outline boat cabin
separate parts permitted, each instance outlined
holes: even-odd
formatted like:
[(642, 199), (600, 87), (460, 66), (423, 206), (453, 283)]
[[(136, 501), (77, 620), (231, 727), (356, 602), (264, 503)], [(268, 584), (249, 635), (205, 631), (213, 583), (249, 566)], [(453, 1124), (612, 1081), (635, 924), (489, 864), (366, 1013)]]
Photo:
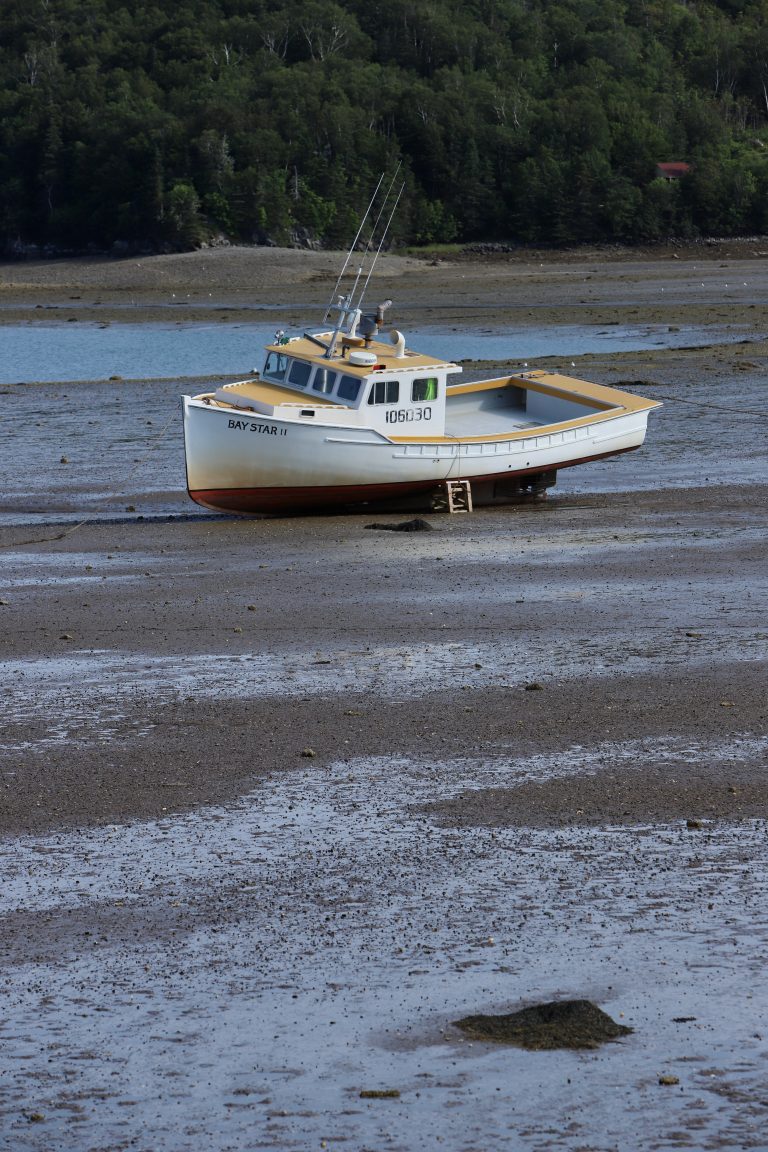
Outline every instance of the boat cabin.
[(346, 336), (337, 345), (331, 332), (282, 339), (267, 347), (262, 374), (250, 380), (218, 389), (214, 399), (272, 416), (302, 421), (330, 415), (328, 408), (333, 407), (333, 421), (373, 428), (389, 437), (406, 435), (439, 436), (444, 434), (447, 376), (463, 371), (458, 365), (406, 350), (403, 335), (393, 331), (390, 343)]

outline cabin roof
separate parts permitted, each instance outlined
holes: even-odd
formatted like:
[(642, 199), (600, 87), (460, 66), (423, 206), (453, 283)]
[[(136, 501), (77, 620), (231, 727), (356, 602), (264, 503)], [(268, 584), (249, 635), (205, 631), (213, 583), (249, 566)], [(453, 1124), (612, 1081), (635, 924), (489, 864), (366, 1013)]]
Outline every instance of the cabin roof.
[[(287, 343), (267, 345), (267, 351), (279, 353), (325, 367), (332, 366), (348, 375), (363, 377), (377, 371), (398, 372), (431, 369), (449, 369), (460, 372), (460, 367), (454, 363), (406, 349), (404, 357), (397, 357), (395, 345), (372, 339), (367, 346), (360, 338), (351, 338), (340, 333), (336, 353), (331, 359), (327, 359), (322, 349), (306, 336), (291, 338)], [(349, 353), (357, 349), (375, 354), (376, 362), (372, 365), (357, 365), (350, 362)], [(314, 333), (315, 339), (330, 342), (332, 332)]]
[(294, 405), (307, 405), (311, 402), (313, 408), (329, 407), (327, 408), (339, 407), (339, 403), (334, 397), (312, 393), (306, 393), (301, 390), (260, 379), (238, 381), (224, 385), (216, 391), (215, 398), (224, 402), (237, 403), (232, 397), (241, 397), (265, 402), (271, 405), (289, 404)]

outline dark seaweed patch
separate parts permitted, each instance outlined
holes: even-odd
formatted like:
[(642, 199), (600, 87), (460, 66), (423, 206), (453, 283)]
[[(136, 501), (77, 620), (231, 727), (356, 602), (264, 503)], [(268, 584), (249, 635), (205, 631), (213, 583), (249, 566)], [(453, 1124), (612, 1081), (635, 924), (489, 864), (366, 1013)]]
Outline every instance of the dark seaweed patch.
[(456, 1026), (473, 1039), (515, 1045), (531, 1050), (546, 1050), (562, 1048), (577, 1049), (592, 1049), (603, 1043), (631, 1033), (633, 1029), (617, 1023), (593, 1003), (586, 1000), (572, 1000), (534, 1005), (510, 1014), (469, 1016), (455, 1022)]
[(433, 525), (421, 518), (414, 519), (397, 523), (374, 523), (365, 525), (366, 529), (383, 531), (404, 532), (430, 531), (434, 530)]

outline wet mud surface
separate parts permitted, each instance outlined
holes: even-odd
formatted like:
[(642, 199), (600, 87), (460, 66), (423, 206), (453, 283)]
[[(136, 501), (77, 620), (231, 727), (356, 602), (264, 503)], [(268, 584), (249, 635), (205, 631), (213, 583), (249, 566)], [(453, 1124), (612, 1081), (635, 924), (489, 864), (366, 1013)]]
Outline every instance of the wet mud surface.
[[(372, 514), (257, 521), (187, 515), (168, 455), (133, 512), (90, 519), (91, 495), (105, 491), (106, 460), (66, 474), (25, 464), (26, 507), (11, 498), (0, 532), (0, 932), (4, 997), (0, 1023), (0, 1147), (9, 1152), (178, 1152), (335, 1147), (370, 1152), (436, 1147), (462, 1152), (509, 1149), (757, 1149), (766, 1148), (768, 705), (766, 650), (768, 477), (756, 422), (701, 405), (703, 379), (728, 394), (734, 351), (656, 358), (652, 372), (691, 408), (682, 432), (667, 404), (661, 449), (629, 456), (638, 479), (610, 490), (610, 462), (600, 466), (600, 491), (558, 489), (547, 503), (428, 518), (432, 532), (367, 531)], [(594, 1050), (529, 1051), (470, 1038), (455, 1027), (457, 1019), (585, 999), (632, 1032)], [(604, 365), (605, 378), (646, 379), (647, 364)], [(719, 478), (696, 481), (696, 457), (708, 452)], [(762, 361), (747, 370), (757, 402)]]
[[(3, 888), (1, 918), (7, 1008), (0, 1026), (4, 1059), (0, 1128), (9, 1150), (303, 1148), (410, 1149), (415, 1146), (564, 1148), (760, 1148), (768, 1112), (764, 1086), (765, 821), (768, 805), (763, 537), (767, 490), (720, 488), (714, 505), (707, 489), (555, 499), (548, 505), (431, 518), (432, 533), (370, 532), (371, 515), (267, 521), (155, 521), (84, 525), (59, 540), (57, 525), (11, 526), (1, 532), (4, 718), (0, 749)], [(510, 1013), (534, 1001), (586, 999), (635, 1032), (593, 1052), (528, 1052), (463, 1037), (452, 1022), (469, 1015)]]

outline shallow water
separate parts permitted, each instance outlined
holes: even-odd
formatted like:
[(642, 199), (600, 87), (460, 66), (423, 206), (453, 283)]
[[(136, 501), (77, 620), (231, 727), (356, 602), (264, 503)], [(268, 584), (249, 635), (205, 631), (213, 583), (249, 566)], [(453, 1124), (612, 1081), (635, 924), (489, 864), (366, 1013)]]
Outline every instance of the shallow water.
[[(690, 833), (682, 825), (557, 832), (442, 828), (423, 807), (471, 786), (483, 788), (660, 758), (683, 769), (717, 752), (724, 759), (765, 756), (765, 746), (735, 750), (667, 739), (583, 747), (548, 757), (451, 761), (351, 759), (326, 767), (286, 771), (235, 806), (128, 826), (5, 841), (0, 849), (4, 881), (0, 907), (6, 939), (23, 937), (25, 923), (35, 924), (35, 957), (13, 943), (7, 959), (0, 1037), (6, 1052), (0, 1118), (11, 1147), (28, 1152), (134, 1146), (157, 1152), (199, 1152), (200, 1148), (277, 1148), (291, 1152), (326, 1146), (413, 1152), (414, 1147), (563, 1149), (764, 1147), (766, 1046), (761, 1013), (768, 990), (765, 919), (753, 914), (764, 898), (764, 878), (751, 864), (766, 852), (766, 828), (752, 820)], [(528, 1053), (465, 1040), (451, 1022), (473, 1011), (508, 1011), (535, 1000), (589, 996), (635, 1033), (595, 1052)], [(361, 1100), (361, 1090), (397, 1090), (396, 1099)], [(659, 1087), (662, 1074), (679, 1076), (679, 1087)], [(46, 947), (44, 925), (55, 931), (56, 952)]]
[[(132, 323), (106, 325), (80, 321), (74, 324), (37, 322), (3, 326), (0, 333), (4, 353), (0, 365), (0, 384), (41, 381), (55, 382), (106, 380), (115, 375), (131, 379), (152, 379), (223, 374), (243, 374), (262, 366), (264, 344), (274, 339), (275, 325), (254, 324)], [(744, 340), (746, 331), (732, 326), (716, 329), (708, 327), (655, 325), (516, 327), (489, 326), (471, 330), (439, 325), (407, 330), (408, 345), (448, 360), (499, 359), (518, 365), (529, 358), (683, 347)]]

